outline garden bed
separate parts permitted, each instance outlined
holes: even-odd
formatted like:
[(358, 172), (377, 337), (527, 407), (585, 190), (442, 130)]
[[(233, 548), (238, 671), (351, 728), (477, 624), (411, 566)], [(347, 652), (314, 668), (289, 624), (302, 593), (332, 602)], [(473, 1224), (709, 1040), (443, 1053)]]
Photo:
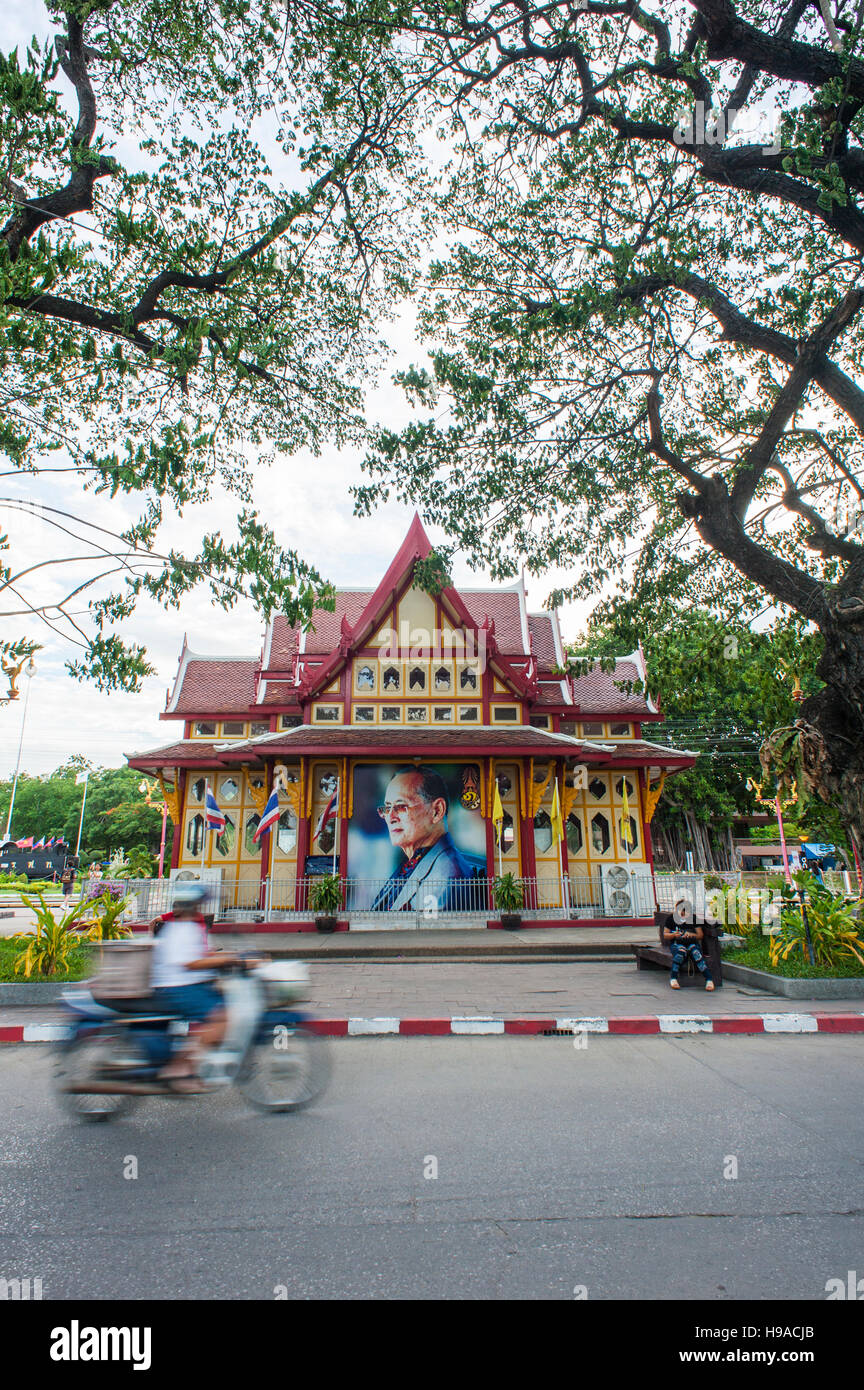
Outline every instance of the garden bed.
[(86, 978), (93, 971), (93, 959), (90, 946), (86, 944), (73, 948), (68, 955), (69, 972), (49, 977), (32, 975), (29, 980), (14, 971), (14, 961), (24, 948), (9, 938), (0, 938), (0, 983), (19, 988), (27, 988), (37, 985), (45, 987), (60, 986)]
[(775, 968), (771, 967), (768, 944), (764, 940), (745, 948), (724, 953), (723, 962), (724, 976), (729, 980), (798, 999), (843, 999), (864, 998), (864, 967), (854, 961), (846, 965), (831, 967), (813, 966), (798, 953)]

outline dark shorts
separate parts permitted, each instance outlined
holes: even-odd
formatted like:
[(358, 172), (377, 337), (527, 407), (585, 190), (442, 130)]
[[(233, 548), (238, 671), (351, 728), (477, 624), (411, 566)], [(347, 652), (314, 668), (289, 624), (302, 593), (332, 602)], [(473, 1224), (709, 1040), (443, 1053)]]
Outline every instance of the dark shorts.
[(214, 984), (205, 981), (191, 984), (187, 986), (156, 988), (152, 995), (152, 1004), (155, 1009), (194, 1021), (204, 1020), (215, 1011), (223, 1007), (224, 1001), (221, 993)]

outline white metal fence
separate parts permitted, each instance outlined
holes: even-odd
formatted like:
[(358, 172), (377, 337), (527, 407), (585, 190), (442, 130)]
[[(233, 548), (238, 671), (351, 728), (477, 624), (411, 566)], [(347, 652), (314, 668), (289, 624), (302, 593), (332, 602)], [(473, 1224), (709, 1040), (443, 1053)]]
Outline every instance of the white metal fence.
[[(668, 912), (680, 898), (686, 898), (698, 912), (704, 908), (704, 876), (700, 874), (648, 875), (643, 870), (614, 894), (605, 891), (599, 875), (534, 877), (518, 879), (524, 901), (519, 914), (525, 919), (652, 918), (656, 906)], [(494, 904), (493, 878), (483, 876), (464, 879), (427, 879), (416, 886), (397, 876), (386, 879), (340, 878), (341, 900), (337, 915), (359, 924), (406, 925), (412, 913), (419, 925), (495, 918), (501, 914)], [(309, 920), (315, 916), (313, 887), (322, 880), (315, 876), (297, 878), (275, 875), (263, 880), (256, 876), (225, 878), (211, 886), (206, 909), (220, 921), (257, 922)], [(166, 878), (129, 881), (131, 917), (144, 922), (170, 909), (175, 885)]]

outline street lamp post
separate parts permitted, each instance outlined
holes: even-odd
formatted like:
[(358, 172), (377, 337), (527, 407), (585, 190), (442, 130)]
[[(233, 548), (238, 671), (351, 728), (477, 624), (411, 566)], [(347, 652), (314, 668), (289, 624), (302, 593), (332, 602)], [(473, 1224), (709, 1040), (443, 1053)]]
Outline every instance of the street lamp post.
[(11, 836), (12, 819), (19, 775), (28, 703), (32, 679), (37, 669), (31, 656), (24, 673), (27, 677), (27, 684), (25, 692), (20, 733), (12, 791), (4, 838), (7, 842)]

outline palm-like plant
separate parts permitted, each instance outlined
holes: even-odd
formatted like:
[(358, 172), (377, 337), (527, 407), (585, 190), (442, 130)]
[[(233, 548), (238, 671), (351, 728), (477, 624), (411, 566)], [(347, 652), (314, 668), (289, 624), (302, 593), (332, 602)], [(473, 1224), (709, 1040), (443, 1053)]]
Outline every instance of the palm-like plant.
[[(860, 922), (854, 914), (864, 905), (864, 898), (851, 902), (841, 894), (834, 894), (809, 872), (803, 871), (793, 876), (799, 891), (806, 894), (806, 912), (815, 965), (832, 969), (855, 961), (864, 966), (864, 942)], [(809, 960), (803, 905), (787, 889), (779, 932), (769, 939), (770, 960), (774, 968), (800, 950), (805, 959)]]
[(313, 911), (321, 915), (332, 916), (338, 913), (341, 906), (342, 896), (341, 882), (338, 876), (333, 874), (323, 876), (312, 883), (309, 890), (309, 904)]
[(79, 924), (89, 905), (79, 902), (58, 919), (46, 902), (43, 894), (39, 893), (32, 897), (22, 894), (21, 901), (35, 914), (36, 926), (35, 931), (15, 933), (11, 939), (23, 948), (14, 963), (15, 972), (30, 978), (34, 973), (41, 976), (52, 976), (60, 972), (68, 975), (69, 967), (68, 953), (83, 942)]
[(129, 901), (129, 896), (118, 898), (107, 892), (102, 898), (88, 903), (87, 907), (96, 912), (96, 918), (87, 934), (89, 940), (96, 942), (121, 939), (130, 936), (132, 931), (131, 927), (123, 922), (122, 917)]

